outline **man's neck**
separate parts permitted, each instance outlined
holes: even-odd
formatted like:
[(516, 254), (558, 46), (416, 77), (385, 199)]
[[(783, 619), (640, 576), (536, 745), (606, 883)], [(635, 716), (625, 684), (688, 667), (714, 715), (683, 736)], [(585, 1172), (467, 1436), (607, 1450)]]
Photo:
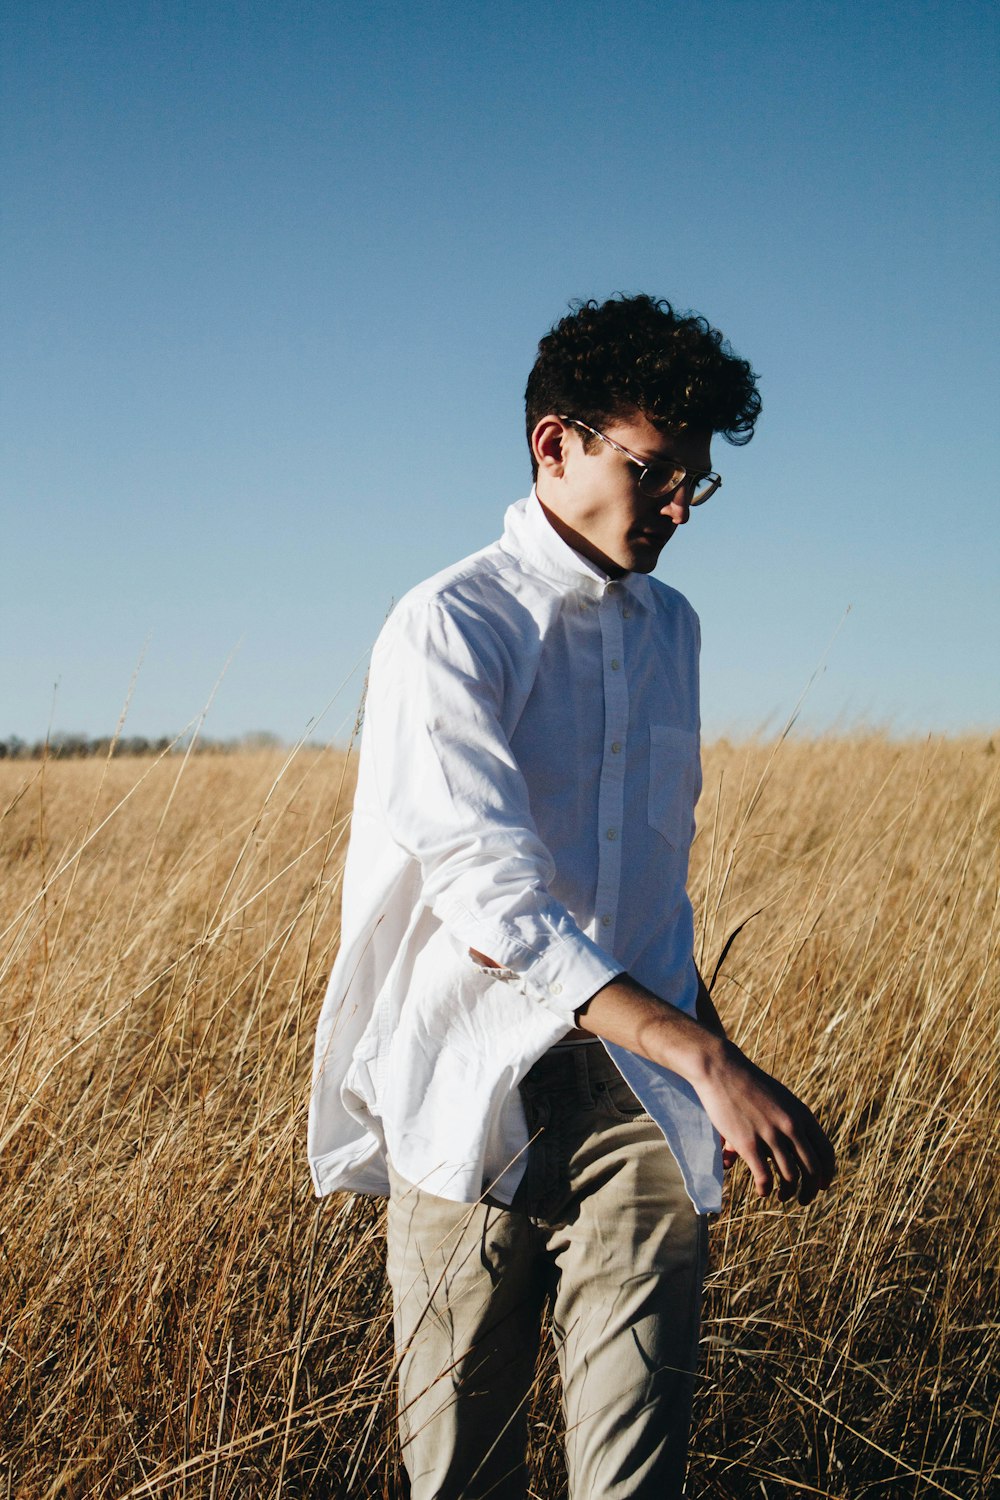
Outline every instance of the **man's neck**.
[(608, 558), (546, 505), (537, 494), (536, 490), (536, 497), (546, 519), (560, 538), (582, 557), (596, 566), (611, 579), (621, 579), (628, 572)]

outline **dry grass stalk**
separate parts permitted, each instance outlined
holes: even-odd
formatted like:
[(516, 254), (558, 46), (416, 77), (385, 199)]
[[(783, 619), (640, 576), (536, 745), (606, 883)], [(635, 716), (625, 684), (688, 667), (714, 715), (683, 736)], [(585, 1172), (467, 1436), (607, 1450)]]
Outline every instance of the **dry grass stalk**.
[[(302, 1155), (311, 1033), (335, 945), (351, 771), (335, 751), (186, 760), (0, 764), (0, 974), (2, 978), (0, 1471), (10, 1498), (377, 1496), (400, 1494), (392, 1437), (391, 1352), (377, 1204), (344, 1196), (315, 1207)], [(692, 882), (708, 973), (740, 924), (715, 986), (720, 1009), (740, 1041), (806, 1096), (836, 1136), (843, 1166), (837, 1191), (806, 1212), (756, 1205), (738, 1174), (715, 1235), (693, 1453), (691, 1496), (987, 1496), (996, 1484), (998, 1214), (990, 1151), (997, 1106), (998, 761), (983, 740), (894, 744), (872, 736), (709, 748)], [(542, 1358), (533, 1421), (533, 1493), (554, 1500), (562, 1479), (550, 1357)]]

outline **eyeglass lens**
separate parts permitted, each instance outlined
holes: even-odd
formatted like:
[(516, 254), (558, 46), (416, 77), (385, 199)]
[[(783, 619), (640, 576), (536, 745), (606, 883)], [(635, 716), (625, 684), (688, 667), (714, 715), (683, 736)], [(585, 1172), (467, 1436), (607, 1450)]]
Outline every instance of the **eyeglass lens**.
[[(642, 492), (652, 498), (666, 498), (683, 483), (686, 473), (684, 469), (674, 465), (654, 465), (646, 468), (640, 478), (639, 487)], [(715, 491), (718, 486), (718, 481), (714, 475), (700, 480), (688, 503), (693, 506), (707, 500)]]

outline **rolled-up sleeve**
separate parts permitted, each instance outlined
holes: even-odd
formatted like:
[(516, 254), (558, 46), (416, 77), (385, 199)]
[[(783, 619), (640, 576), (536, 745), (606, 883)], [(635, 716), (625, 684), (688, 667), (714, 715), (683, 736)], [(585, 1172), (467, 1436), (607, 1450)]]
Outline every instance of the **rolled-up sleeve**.
[(556, 868), (532, 818), (527, 788), (501, 723), (508, 662), (502, 643), (483, 621), (471, 621), (434, 599), (408, 602), (389, 619), (373, 655), (365, 719), (379, 800), (392, 838), (420, 865), (423, 899), (460, 945), (488, 956), (528, 993), (572, 1024), (575, 1011), (624, 967), (585, 934), (548, 889)]

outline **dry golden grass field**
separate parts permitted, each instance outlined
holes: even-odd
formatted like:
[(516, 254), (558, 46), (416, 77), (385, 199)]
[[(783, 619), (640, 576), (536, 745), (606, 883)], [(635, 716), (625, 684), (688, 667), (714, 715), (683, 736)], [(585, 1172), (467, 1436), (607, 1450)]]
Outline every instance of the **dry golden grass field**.
[[(312, 1030), (335, 947), (352, 769), (336, 751), (96, 761), (0, 762), (0, 904), (2, 1184), (0, 1219), (0, 1500), (108, 1497), (401, 1497), (392, 1436), (392, 1357), (381, 1258), (381, 1205), (347, 1196), (314, 1202), (303, 1153)], [(738, 1166), (713, 1241), (689, 1484), (691, 1497), (982, 1497), (998, 1494), (997, 932), (1000, 758), (985, 737), (900, 744), (872, 736), (708, 747), (692, 878), (703, 970), (711, 976), (729, 935), (744, 922), (715, 980), (714, 998), (737, 1041), (805, 1096), (836, 1140), (841, 1166), (836, 1188), (808, 1209), (759, 1205)], [(532, 1422), (533, 1496), (553, 1500), (562, 1492), (553, 1363), (543, 1355)]]

